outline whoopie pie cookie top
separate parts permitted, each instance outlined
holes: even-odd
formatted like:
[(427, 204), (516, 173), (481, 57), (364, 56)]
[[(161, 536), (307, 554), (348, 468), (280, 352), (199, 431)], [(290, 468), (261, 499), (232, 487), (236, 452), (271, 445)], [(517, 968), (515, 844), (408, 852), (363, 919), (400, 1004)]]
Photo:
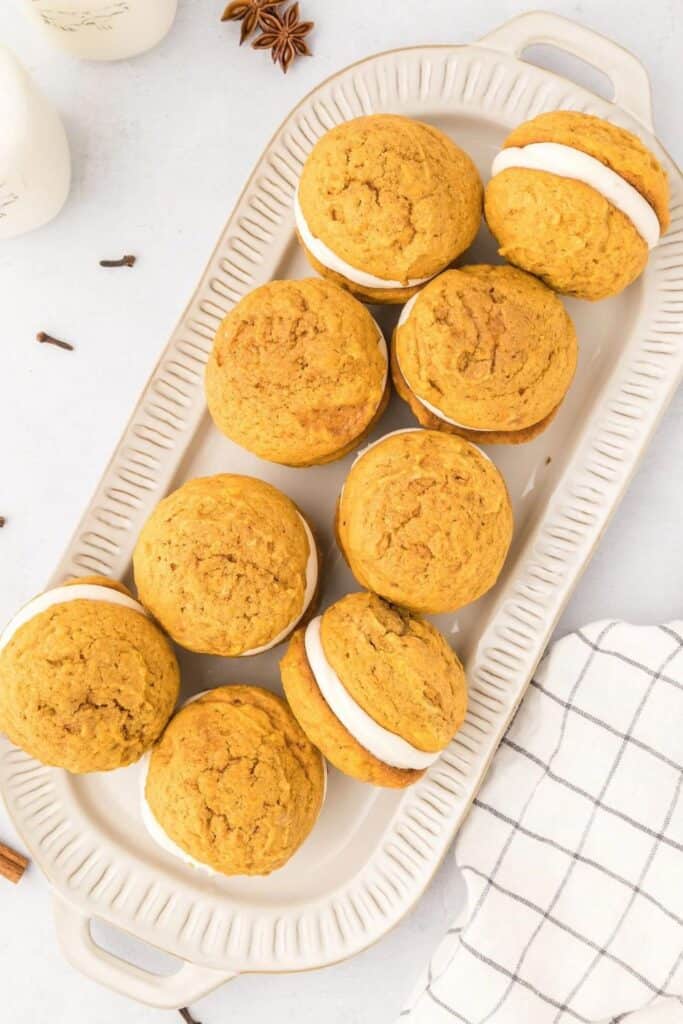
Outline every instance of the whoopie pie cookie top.
[(216, 425), (226, 436), (266, 460), (297, 466), (326, 462), (344, 454), (369, 428), (377, 416), (387, 387), (388, 363), (385, 339), (369, 311), (346, 291), (330, 281), (318, 279), (271, 281), (248, 294), (225, 318), (217, 333), (205, 376), (208, 407)]
[(354, 281), (354, 269), (369, 277), (355, 278), (360, 283), (401, 287), (426, 279), (445, 267), (472, 243), (481, 222), (482, 186), (477, 170), (470, 157), (442, 132), (432, 126), (399, 115), (380, 114), (357, 118), (343, 123), (328, 131), (315, 145), (304, 166), (296, 195), (304, 231), (320, 241), (333, 257), (326, 262), (340, 267), (334, 257), (346, 264), (345, 275)]
[(157, 824), (181, 853), (212, 870), (227, 875), (266, 875), (284, 865), (308, 836), (320, 812), (325, 792), (325, 768), (321, 755), (308, 740), (284, 701), (268, 691), (252, 685), (229, 685), (209, 691), (177, 712), (150, 756), (145, 787), (145, 802)]
[(311, 530), (293, 502), (273, 485), (251, 477), (234, 474), (221, 474), (189, 481), (160, 502), (143, 527), (134, 554), (135, 581), (141, 599), (176, 642), (196, 652), (232, 656), (259, 653), (286, 638), (306, 612), (315, 595), (318, 581), (318, 554)]
[(509, 548), (513, 524), (511, 506), (505, 483), (495, 465), (481, 450), (456, 435), (418, 429), (398, 431), (373, 444), (359, 456), (348, 474), (338, 505), (337, 529), (340, 546), (357, 580), (364, 587), (414, 611), (439, 612), (454, 610), (480, 597), (496, 582)]
[(80, 773), (115, 769), (136, 762), (158, 737), (176, 705), (180, 683), (178, 665), (170, 643), (143, 608), (122, 584), (96, 576), (77, 579), (39, 595), (19, 611), (0, 636), (0, 726), (12, 742), (43, 763)]
[(472, 265), (444, 272), (425, 286), (405, 309), (394, 335), (396, 362), (406, 385), (424, 407), (446, 423), (479, 431), (517, 431), (538, 423), (550, 414), (562, 400), (574, 375), (577, 358), (576, 331), (558, 295), (532, 276), (511, 266)]

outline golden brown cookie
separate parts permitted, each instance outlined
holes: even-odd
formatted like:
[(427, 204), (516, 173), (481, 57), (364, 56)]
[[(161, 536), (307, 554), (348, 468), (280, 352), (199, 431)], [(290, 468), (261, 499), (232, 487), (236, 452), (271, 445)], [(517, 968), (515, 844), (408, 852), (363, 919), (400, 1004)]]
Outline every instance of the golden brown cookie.
[(482, 451), (458, 436), (429, 430), (414, 429), (387, 435), (359, 456), (347, 476), (338, 505), (337, 532), (340, 546), (358, 583), (395, 603), (418, 612), (434, 613), (455, 610), (483, 595), (495, 583), (505, 560), (512, 535), (512, 513), (506, 486), (497, 468)]
[(499, 253), (514, 264), (542, 278), (552, 289), (592, 301), (617, 294), (639, 276), (647, 262), (649, 252), (669, 225), (669, 192), (666, 173), (653, 153), (634, 134), (594, 116), (571, 111), (558, 111), (543, 114), (519, 126), (506, 138), (501, 152), (495, 159), (485, 198), (486, 221), (499, 244)]
[(320, 812), (325, 793), (325, 769), (321, 755), (309, 741), (282, 699), (256, 686), (234, 685), (212, 689), (187, 705), (174, 717), (150, 756), (145, 788), (145, 803), (162, 835), (153, 834), (165, 848), (176, 847), (177, 855), (226, 875), (266, 875), (284, 865), (307, 838)]
[(234, 441), (264, 459), (293, 466), (306, 466), (325, 463), (346, 455), (377, 422), (389, 399), (387, 347), (380, 329), (368, 311), (346, 291), (328, 280), (273, 281), (249, 293), (225, 318), (217, 333), (206, 373), (206, 393), (209, 410), (218, 429)]
[(447, 745), (464, 720), (467, 702), (465, 675), (457, 657), (439, 631), (429, 623), (371, 593), (350, 593), (294, 634), (281, 664), (281, 678), (290, 707), (309, 738), (340, 771), (364, 782), (395, 788), (407, 786), (416, 781)]
[(334, 127), (317, 142), (306, 161), (299, 184), (295, 207), (298, 234), (315, 269), (372, 302), (402, 303), (426, 280), (446, 267), (473, 242), (481, 222), (482, 188), (478, 173), (470, 157), (437, 128), (397, 115), (381, 114), (357, 118)]
[(80, 773), (115, 769), (135, 762), (155, 742), (173, 711), (179, 691), (179, 669), (170, 644), (142, 607), (121, 584), (99, 577), (85, 577), (40, 595), (19, 611), (0, 637), (0, 727), (17, 746), (44, 763)]
[(392, 372), (396, 389), (422, 425), (487, 443), (518, 443), (531, 439), (548, 425), (567, 392), (576, 368), (577, 346), (575, 329), (558, 296), (535, 278), (511, 266), (472, 265), (445, 272), (430, 282), (404, 309), (394, 334), (392, 350)]
[(134, 554), (134, 575), (140, 598), (167, 631), (181, 645), (195, 652), (231, 656), (259, 653), (285, 640), (313, 605), (318, 585), (319, 557), (311, 529), (292, 501), (274, 486), (251, 477), (228, 474), (190, 480), (159, 503), (142, 530)]

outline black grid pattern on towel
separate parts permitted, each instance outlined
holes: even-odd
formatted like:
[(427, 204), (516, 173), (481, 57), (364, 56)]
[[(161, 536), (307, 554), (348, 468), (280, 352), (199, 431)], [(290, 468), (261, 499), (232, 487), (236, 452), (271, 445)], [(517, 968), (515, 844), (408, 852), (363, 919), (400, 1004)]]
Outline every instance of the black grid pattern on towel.
[[(520, 813), (514, 819), (484, 800), (474, 800), (479, 811), (510, 827), (496, 861), (487, 874), (468, 865), (463, 869), (485, 883), (466, 923), (449, 931), (459, 936), (456, 955), (467, 954), (506, 979), (502, 993), (486, 1014), (470, 1018), (448, 1003), (447, 996), (435, 990), (437, 981), (430, 965), (425, 992), (429, 999), (446, 1013), (447, 1018), (467, 1024), (495, 1024), (506, 1019), (502, 1011), (516, 985), (534, 994), (544, 1009), (543, 1020), (564, 1024), (569, 1021), (588, 1021), (575, 1007), (582, 988), (605, 961), (642, 991), (641, 1007), (663, 995), (683, 1003), (683, 998), (668, 987), (683, 962), (683, 947), (672, 963), (662, 963), (658, 978), (646, 978), (636, 964), (627, 963), (612, 950), (616, 937), (639, 900), (681, 927), (683, 920), (646, 889), (647, 874), (661, 844), (683, 853), (683, 845), (666, 833), (683, 787), (683, 765), (633, 734), (657, 686), (672, 687), (683, 693), (683, 679), (666, 671), (683, 649), (683, 637), (668, 626), (658, 627), (672, 642), (660, 664), (652, 667), (609, 646), (610, 635), (619, 622), (605, 623), (595, 640), (580, 630), (576, 634), (586, 648), (586, 658), (566, 700), (557, 696), (536, 679), (531, 684), (540, 700), (551, 701), (562, 710), (559, 738), (549, 758), (540, 758), (506, 735), (502, 742), (518, 757), (525, 758), (542, 770), (543, 782), (568, 789), (591, 807), (588, 819), (574, 849), (525, 825), (525, 817), (537, 790), (536, 785)], [(562, 920), (554, 910), (572, 875), (585, 870), (597, 871), (621, 886), (623, 902), (615, 925), (605, 941), (597, 942), (582, 933), (577, 924)], [(638, 703), (625, 730), (580, 707), (581, 687), (596, 658), (619, 659), (641, 677)], [(546, 907), (500, 884), (498, 876), (502, 862), (518, 834), (565, 856), (567, 866)], [(558, 928), (590, 950), (589, 964), (576, 983), (559, 996), (556, 992), (542, 991), (524, 974), (526, 961), (544, 928)], [(596, 793), (590, 793), (553, 768), (562, 749), (570, 717), (590, 724), (618, 741), (617, 750)], [(671, 779), (671, 797), (660, 821), (647, 816), (648, 807), (635, 806), (629, 815), (611, 804), (607, 792), (622, 767), (625, 751), (631, 746), (663, 768)], [(539, 918), (530, 936), (523, 944), (514, 967), (498, 961), (473, 945), (468, 934), (493, 892), (505, 900), (507, 913), (513, 917), (520, 904)], [(647, 839), (650, 848), (635, 882), (583, 852), (599, 815), (616, 818)], [(632, 1014), (623, 1012), (608, 1024), (620, 1024)]]

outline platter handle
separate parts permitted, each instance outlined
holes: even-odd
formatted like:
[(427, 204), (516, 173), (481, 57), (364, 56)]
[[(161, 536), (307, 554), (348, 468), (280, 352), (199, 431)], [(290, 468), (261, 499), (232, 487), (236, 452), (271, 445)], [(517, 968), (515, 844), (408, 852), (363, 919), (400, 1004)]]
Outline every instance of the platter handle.
[(611, 82), (614, 92), (613, 102), (637, 119), (650, 131), (654, 132), (651, 88), (648, 73), (643, 65), (634, 55), (611, 40), (587, 27), (556, 14), (542, 11), (533, 11), (514, 18), (483, 37), (479, 42), (484, 46), (519, 58), (527, 47), (537, 44), (551, 45), (584, 61), (605, 74)]
[(68, 962), (82, 973), (100, 984), (137, 1001), (161, 1009), (178, 1009), (194, 1003), (234, 977), (235, 974), (185, 962), (176, 973), (168, 976), (160, 976), (137, 967), (99, 947), (92, 939), (89, 919), (58, 896), (53, 895), (53, 909), (59, 945)]

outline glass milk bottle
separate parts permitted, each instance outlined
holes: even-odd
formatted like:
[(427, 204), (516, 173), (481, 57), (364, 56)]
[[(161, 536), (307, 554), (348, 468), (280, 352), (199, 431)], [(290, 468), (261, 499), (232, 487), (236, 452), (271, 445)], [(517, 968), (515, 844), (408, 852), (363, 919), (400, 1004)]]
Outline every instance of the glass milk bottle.
[(17, 236), (45, 224), (57, 215), (66, 200), (69, 191), (71, 174), (70, 156), (66, 135), (59, 115), (35, 85), (28, 74), (9, 50), (0, 45), (0, 192), (0, 241)]
[(178, 0), (20, 0), (27, 14), (42, 27), (56, 46), (78, 57), (94, 60), (116, 60), (135, 56), (155, 46), (169, 32), (176, 14)]

